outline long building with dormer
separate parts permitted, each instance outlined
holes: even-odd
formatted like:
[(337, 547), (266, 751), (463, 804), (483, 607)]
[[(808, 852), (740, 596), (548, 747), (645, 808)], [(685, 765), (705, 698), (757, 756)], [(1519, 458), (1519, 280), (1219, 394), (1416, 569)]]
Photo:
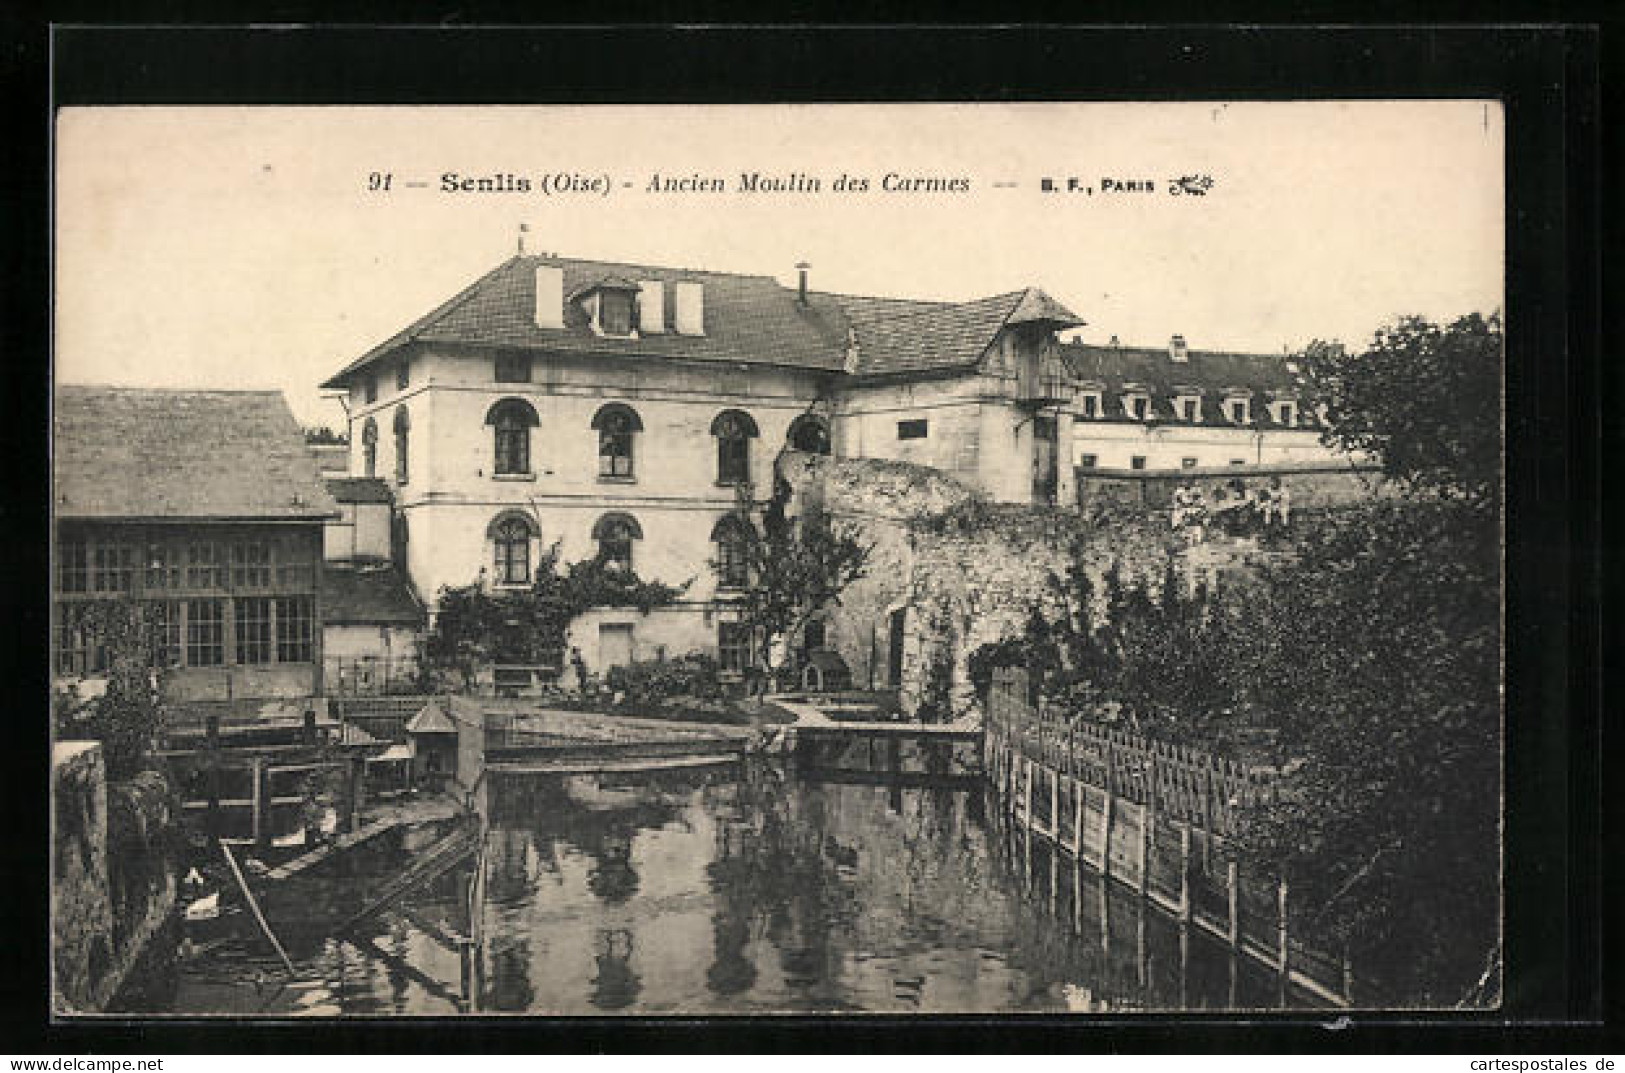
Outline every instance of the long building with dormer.
[[(495, 589), (528, 587), (543, 555), (555, 543), (566, 563), (593, 556), (627, 564), (643, 578), (690, 584), (679, 604), (652, 614), (599, 610), (578, 622), (571, 639), (591, 669), (699, 649), (715, 651), (726, 670), (744, 668), (750, 643), (726, 598), (741, 586), (737, 505), (740, 488), (760, 499), (769, 492), (773, 462), (783, 447), (852, 458), (892, 459), (934, 467), (999, 502), (1075, 504), (1074, 468), (1099, 436), (1143, 433), (1173, 382), (1159, 372), (1090, 358), (1094, 349), (1061, 344), (1057, 335), (1084, 322), (1059, 302), (1032, 286), (961, 303), (836, 294), (809, 289), (806, 265), (795, 288), (769, 277), (520, 254), (510, 258), (325, 381), (323, 388), (343, 392), (350, 419), (351, 475), (392, 482), (409, 576), (431, 609), (441, 588), (481, 582)], [(1219, 409), (1230, 372), (1206, 372), (1212, 361), (1200, 354), (1186, 367), (1199, 371), (1204, 405)], [(1111, 407), (1134, 386), (1146, 388), (1145, 415), (1120, 420)], [(1243, 377), (1255, 390), (1276, 390)]]

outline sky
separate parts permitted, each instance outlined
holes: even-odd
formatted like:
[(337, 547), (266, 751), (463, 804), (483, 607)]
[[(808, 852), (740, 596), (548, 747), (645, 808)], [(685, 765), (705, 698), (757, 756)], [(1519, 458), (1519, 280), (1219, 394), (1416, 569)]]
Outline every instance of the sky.
[[(282, 389), (302, 422), (343, 427), (343, 410), (317, 384), (514, 253), (521, 223), (531, 252), (770, 275), (792, 286), (801, 260), (817, 290), (961, 300), (1038, 285), (1085, 321), (1079, 338), (1159, 346), (1181, 333), (1192, 348), (1278, 352), (1324, 338), (1360, 347), (1380, 325), (1411, 312), (1437, 319), (1502, 308), (1504, 183), (1502, 112), (1495, 101), (297, 108), (263, 107), (62, 109), (56, 129), (55, 378), (63, 382), (173, 387)], [(739, 192), (740, 175), (817, 177), (819, 192)], [(883, 191), (886, 175), (969, 180), (965, 192)], [(649, 193), (651, 178), (722, 178), (723, 193)], [(529, 192), (442, 192), (445, 174), (491, 178)], [(1172, 178), (1211, 177), (1205, 195), (1168, 193)], [(556, 192), (551, 179), (562, 173), (608, 189)], [(841, 174), (868, 179), (867, 191), (835, 190)], [(1153, 190), (1106, 190), (1106, 180), (1152, 182)]]

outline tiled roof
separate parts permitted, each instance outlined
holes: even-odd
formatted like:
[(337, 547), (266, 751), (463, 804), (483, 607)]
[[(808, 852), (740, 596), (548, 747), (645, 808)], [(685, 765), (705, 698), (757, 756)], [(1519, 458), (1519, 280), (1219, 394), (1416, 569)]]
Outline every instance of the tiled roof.
[(1025, 292), (1014, 292), (965, 303), (925, 309), (858, 325), (859, 374), (888, 374), (975, 365), (1022, 298)]
[(374, 477), (338, 477), (326, 479), (327, 490), (337, 503), (363, 504), (389, 504), (393, 502), (393, 497), (388, 485), (383, 479)]
[[(1034, 288), (966, 302), (946, 302), (809, 292), (806, 301), (771, 277), (708, 272), (584, 260), (519, 256), (509, 259), (422, 318), (362, 356), (321, 386), (341, 389), (354, 372), (410, 343), (451, 343), (555, 352), (776, 365), (840, 373), (845, 366), (849, 330), (857, 330), (860, 375), (906, 373), (973, 366), (1005, 323), (1049, 322), (1061, 328), (1082, 323), (1054, 299)], [(535, 269), (544, 264), (563, 269), (563, 293), (574, 297), (606, 284), (628, 286), (657, 279), (663, 283), (666, 331), (629, 338), (594, 335), (579, 304), (566, 299), (562, 328), (541, 328), (534, 323)], [(675, 282), (702, 283), (704, 336), (676, 334)]]
[(424, 620), (424, 611), (410, 584), (397, 568), (389, 564), (355, 566), (350, 564), (326, 563), (323, 570), (322, 618), (325, 625), (418, 625)]
[[(367, 353), (323, 384), (324, 389), (342, 388), (350, 374), (410, 341), (456, 343), (558, 352), (779, 365), (838, 372), (843, 366), (846, 324), (837, 311), (820, 304), (798, 302), (796, 294), (768, 276), (740, 275), (605, 262), (525, 256), (510, 258), (449, 301)], [(541, 328), (534, 323), (535, 269), (544, 264), (563, 268), (565, 295), (612, 277), (663, 282), (666, 331), (631, 339), (594, 335), (580, 306), (566, 302), (563, 328)], [(703, 284), (703, 336), (679, 335), (674, 330), (676, 309), (674, 284), (685, 280)]]
[[(1277, 394), (1290, 398), (1296, 391), (1296, 378), (1285, 355), (1189, 350), (1185, 362), (1175, 362), (1166, 348), (1068, 343), (1059, 348), (1072, 376), (1085, 391), (1094, 385), (1104, 392), (1105, 420), (1130, 420), (1122, 411), (1120, 399), (1126, 385), (1142, 386), (1152, 398), (1153, 419), (1166, 423), (1174, 419), (1174, 397), (1195, 390), (1202, 394), (1203, 425), (1228, 425), (1219, 405), (1237, 391), (1252, 398), (1252, 423), (1268, 427), (1271, 422), (1265, 403)], [(1300, 411), (1300, 422), (1307, 422), (1312, 415)]]
[(338, 508), (326, 491), (317, 463), (281, 393), (273, 391), (189, 391), (58, 385), (53, 396), (53, 506), (58, 517), (114, 520), (297, 520), (335, 517)]

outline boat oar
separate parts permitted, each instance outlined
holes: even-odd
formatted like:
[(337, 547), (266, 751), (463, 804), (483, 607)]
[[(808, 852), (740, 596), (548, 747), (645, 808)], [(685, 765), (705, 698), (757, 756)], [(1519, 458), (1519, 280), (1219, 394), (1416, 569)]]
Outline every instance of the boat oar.
[(286, 967), (289, 976), (295, 975), (295, 969), (289, 957), (271, 929), (247, 883), (245, 878), (227, 844), (221, 839), (219, 845), (235, 877), (258, 924)]

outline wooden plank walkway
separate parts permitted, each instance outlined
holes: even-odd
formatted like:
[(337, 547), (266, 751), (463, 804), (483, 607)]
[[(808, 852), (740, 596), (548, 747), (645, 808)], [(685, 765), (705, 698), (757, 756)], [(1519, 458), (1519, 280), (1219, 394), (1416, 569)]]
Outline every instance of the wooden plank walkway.
[(721, 765), (735, 763), (741, 759), (741, 752), (695, 755), (604, 758), (596, 759), (569, 758), (554, 760), (538, 759), (488, 762), (486, 771), (495, 774), (560, 774), (565, 775), (652, 771)]
[(832, 721), (825, 723), (795, 723), (791, 728), (797, 736), (832, 737), (849, 737), (868, 736), (960, 741), (978, 741), (982, 733), (980, 727), (971, 727), (960, 724), (925, 724), (902, 722)]
[(263, 878), (267, 881), (280, 881), (293, 877), (326, 859), (334, 853), (360, 844), (395, 827), (411, 821), (401, 816), (391, 815), (367, 823), (353, 831), (340, 836), (297, 858), (267, 872)]

